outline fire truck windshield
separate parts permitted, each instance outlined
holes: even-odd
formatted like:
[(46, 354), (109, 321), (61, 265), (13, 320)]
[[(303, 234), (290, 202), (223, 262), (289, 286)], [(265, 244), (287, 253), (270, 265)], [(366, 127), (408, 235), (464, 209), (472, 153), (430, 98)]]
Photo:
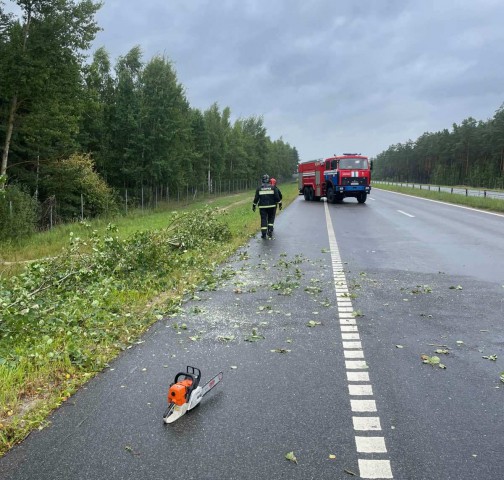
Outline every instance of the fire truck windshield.
[(346, 158), (344, 159), (340, 159), (339, 164), (339, 168), (342, 169), (368, 169), (368, 163), (367, 159), (357, 158)]

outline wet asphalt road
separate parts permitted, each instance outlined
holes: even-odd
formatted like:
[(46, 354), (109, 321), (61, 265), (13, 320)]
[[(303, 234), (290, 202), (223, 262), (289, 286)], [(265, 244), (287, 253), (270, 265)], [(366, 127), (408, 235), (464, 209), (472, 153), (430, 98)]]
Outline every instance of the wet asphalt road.
[[(360, 473), (353, 426), (323, 204), (305, 201), (300, 197), (276, 219), (276, 239), (268, 242), (255, 237), (219, 270), (218, 288), (199, 290), (176, 317), (164, 319), (152, 327), (139, 344), (122, 354), (107, 370), (92, 380), (51, 417), (51, 427), (36, 432), (0, 460), (0, 479), (212, 479), (351, 479), (349, 472)], [(355, 310), (361, 312), (358, 323), (394, 479), (496, 479), (504, 477), (504, 384), (499, 382), (499, 372), (504, 371), (504, 218), (375, 190), (364, 206), (350, 199), (339, 205), (328, 205)], [(203, 382), (222, 370), (225, 378), (196, 408), (170, 426), (162, 423), (168, 385), (187, 364), (202, 369)], [(450, 352), (442, 355), (446, 370), (422, 364), (420, 354), (433, 355), (438, 347)], [(290, 463), (283, 457), (293, 450), (299, 464)], [(265, 339), (246, 342), (253, 330)], [(497, 362), (481, 358), (497, 353)], [(311, 320), (322, 323), (311, 328), (306, 325)]]

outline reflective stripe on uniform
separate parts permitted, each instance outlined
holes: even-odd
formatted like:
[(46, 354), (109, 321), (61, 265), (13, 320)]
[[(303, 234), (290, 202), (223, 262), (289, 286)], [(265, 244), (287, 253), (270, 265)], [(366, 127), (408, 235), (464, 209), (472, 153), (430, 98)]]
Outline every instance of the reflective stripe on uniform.
[(271, 195), (269, 194), (273, 195), (275, 193), (274, 190), (260, 190), (259, 193), (259, 195)]

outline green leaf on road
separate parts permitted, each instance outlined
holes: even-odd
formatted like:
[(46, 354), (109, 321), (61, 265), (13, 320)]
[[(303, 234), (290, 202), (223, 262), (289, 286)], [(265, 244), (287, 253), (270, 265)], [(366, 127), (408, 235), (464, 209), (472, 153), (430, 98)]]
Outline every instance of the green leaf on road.
[(487, 359), (492, 361), (496, 361), (498, 357), (497, 356), (496, 354), (491, 354), (493, 355), (484, 356), (481, 358)]
[(286, 459), (292, 462), (297, 464), (298, 462), (296, 457), (293, 451), (289, 452), (285, 455), (285, 457)]
[(428, 359), (427, 360), (428, 363), (434, 365), (439, 364), (440, 362), (440, 358), (436, 356), (433, 356)]
[(138, 456), (136, 455), (140, 455), (139, 453), (135, 452), (131, 446), (127, 445), (125, 445), (124, 449), (133, 455)]
[(252, 329), (252, 334), (244, 339), (248, 342), (253, 342), (261, 340), (265, 338), (263, 335), (259, 334), (258, 334), (256, 329)]
[(422, 353), (421, 358), (424, 364), (428, 364), (432, 366), (437, 366), (442, 369), (446, 369), (446, 366), (440, 362), (440, 358), (437, 356), (432, 356), (432, 357)]
[(235, 339), (235, 336), (233, 335), (230, 335), (226, 336), (218, 336), (217, 339), (222, 342), (229, 342)]
[(315, 320), (311, 320), (305, 325), (309, 327), (314, 327), (318, 325), (321, 325), (321, 322), (313, 321)]

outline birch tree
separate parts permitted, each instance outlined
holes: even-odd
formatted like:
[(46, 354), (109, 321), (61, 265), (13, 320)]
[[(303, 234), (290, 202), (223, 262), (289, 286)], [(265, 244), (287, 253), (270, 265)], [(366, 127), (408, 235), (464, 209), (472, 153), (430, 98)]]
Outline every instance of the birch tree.
[[(78, 117), (76, 110), (75, 94), (80, 89), (80, 76), (84, 55), (99, 29), (94, 18), (101, 4), (90, 0), (77, 1), (65, 0), (16, 0), (10, 4), (16, 4), (20, 12), (19, 16), (14, 15), (6, 16), (2, 9), (1, 15), (1, 60), (0, 91), (2, 108), (0, 112), (2, 125), (0, 137), (2, 147), (0, 175), (6, 176), (9, 163), (9, 155), (14, 139), (25, 144), (44, 142), (48, 146), (56, 136), (59, 140), (73, 137), (77, 131)], [(23, 129), (23, 134), (16, 139), (16, 129)]]

